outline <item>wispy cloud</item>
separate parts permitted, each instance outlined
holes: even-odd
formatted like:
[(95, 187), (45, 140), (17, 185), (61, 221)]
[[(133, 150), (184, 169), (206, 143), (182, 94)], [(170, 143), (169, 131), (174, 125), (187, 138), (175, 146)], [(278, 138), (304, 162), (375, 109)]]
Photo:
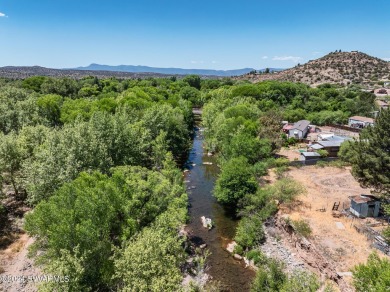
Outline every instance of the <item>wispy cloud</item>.
[(390, 57), (386, 58), (383, 58), (383, 60), (388, 61), (390, 61)]
[(202, 64), (205, 62), (203, 61), (193, 61), (195, 60), (189, 62), (192, 64)]
[(291, 61), (295, 63), (296, 63), (303, 59), (301, 57), (293, 56), (276, 56), (272, 58), (272, 60), (279, 61)]
[(9, 17), (7, 15), (1, 12), (0, 13), (0, 17)]
[(210, 63), (215, 64), (217, 63), (217, 61), (213, 61)]
[(263, 56), (262, 59), (268, 59), (268, 56)]

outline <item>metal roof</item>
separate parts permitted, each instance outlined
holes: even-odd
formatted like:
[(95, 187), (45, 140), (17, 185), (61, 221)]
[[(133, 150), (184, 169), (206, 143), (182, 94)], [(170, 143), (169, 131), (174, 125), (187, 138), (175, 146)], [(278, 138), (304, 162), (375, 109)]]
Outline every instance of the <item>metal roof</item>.
[(356, 120), (361, 122), (374, 123), (375, 120), (373, 118), (358, 116), (353, 116), (348, 119), (352, 120)]
[(296, 122), (293, 127), (293, 129), (297, 129), (298, 130), (303, 131), (309, 127), (310, 123), (310, 121), (306, 120), (301, 120), (297, 122)]
[(313, 145), (309, 145), (309, 147), (316, 150), (322, 149), (325, 148), (321, 145), (317, 144), (311, 144)]
[(316, 143), (324, 147), (340, 147), (340, 145), (345, 141), (343, 140), (337, 140), (333, 141), (319, 141)]
[(306, 157), (321, 157), (321, 155), (316, 152), (301, 152), (301, 156), (302, 155)]
[(376, 197), (371, 195), (367, 195), (361, 194), (363, 195), (352, 196), (349, 198), (353, 201), (358, 204), (366, 203), (374, 201), (376, 201), (380, 200)]

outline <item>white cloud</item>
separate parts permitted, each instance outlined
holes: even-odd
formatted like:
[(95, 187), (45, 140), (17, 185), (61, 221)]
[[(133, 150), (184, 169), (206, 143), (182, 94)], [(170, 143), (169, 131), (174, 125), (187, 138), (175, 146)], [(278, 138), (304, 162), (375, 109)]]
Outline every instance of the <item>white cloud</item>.
[(390, 57), (386, 58), (383, 58), (383, 60), (388, 61), (390, 61)]
[(7, 15), (1, 12), (0, 13), (0, 17), (7, 17)]
[(291, 61), (295, 63), (296, 63), (303, 59), (301, 57), (291, 56), (276, 56), (272, 58), (272, 60), (279, 61)]
[(213, 61), (210, 63), (215, 64), (217, 63), (217, 61)]
[(268, 59), (268, 56), (263, 56), (262, 59)]
[(192, 64), (203, 64), (204, 63), (203, 59), (202, 61), (193, 61), (195, 60), (189, 62)]

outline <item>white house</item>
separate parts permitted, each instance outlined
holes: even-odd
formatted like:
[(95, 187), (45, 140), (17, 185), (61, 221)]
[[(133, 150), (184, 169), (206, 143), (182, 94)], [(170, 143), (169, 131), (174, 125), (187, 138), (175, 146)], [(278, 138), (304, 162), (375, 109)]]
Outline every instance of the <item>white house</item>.
[(310, 121), (306, 120), (301, 120), (297, 122), (296, 122), (289, 131), (289, 137), (293, 137), (297, 139), (304, 139), (306, 136), (309, 129)]
[(348, 125), (353, 128), (363, 128), (369, 126), (373, 126), (375, 122), (376, 121), (372, 118), (359, 116), (353, 116), (349, 118), (349, 120)]

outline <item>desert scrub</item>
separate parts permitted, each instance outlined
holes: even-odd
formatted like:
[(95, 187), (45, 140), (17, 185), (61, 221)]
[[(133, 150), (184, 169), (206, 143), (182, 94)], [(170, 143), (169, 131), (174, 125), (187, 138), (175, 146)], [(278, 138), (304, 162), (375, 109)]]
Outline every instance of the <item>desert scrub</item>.
[(306, 220), (301, 220), (293, 220), (292, 223), (293, 228), (294, 226), (295, 233), (302, 237), (308, 238), (311, 236), (312, 232), (312, 230), (309, 224)]

